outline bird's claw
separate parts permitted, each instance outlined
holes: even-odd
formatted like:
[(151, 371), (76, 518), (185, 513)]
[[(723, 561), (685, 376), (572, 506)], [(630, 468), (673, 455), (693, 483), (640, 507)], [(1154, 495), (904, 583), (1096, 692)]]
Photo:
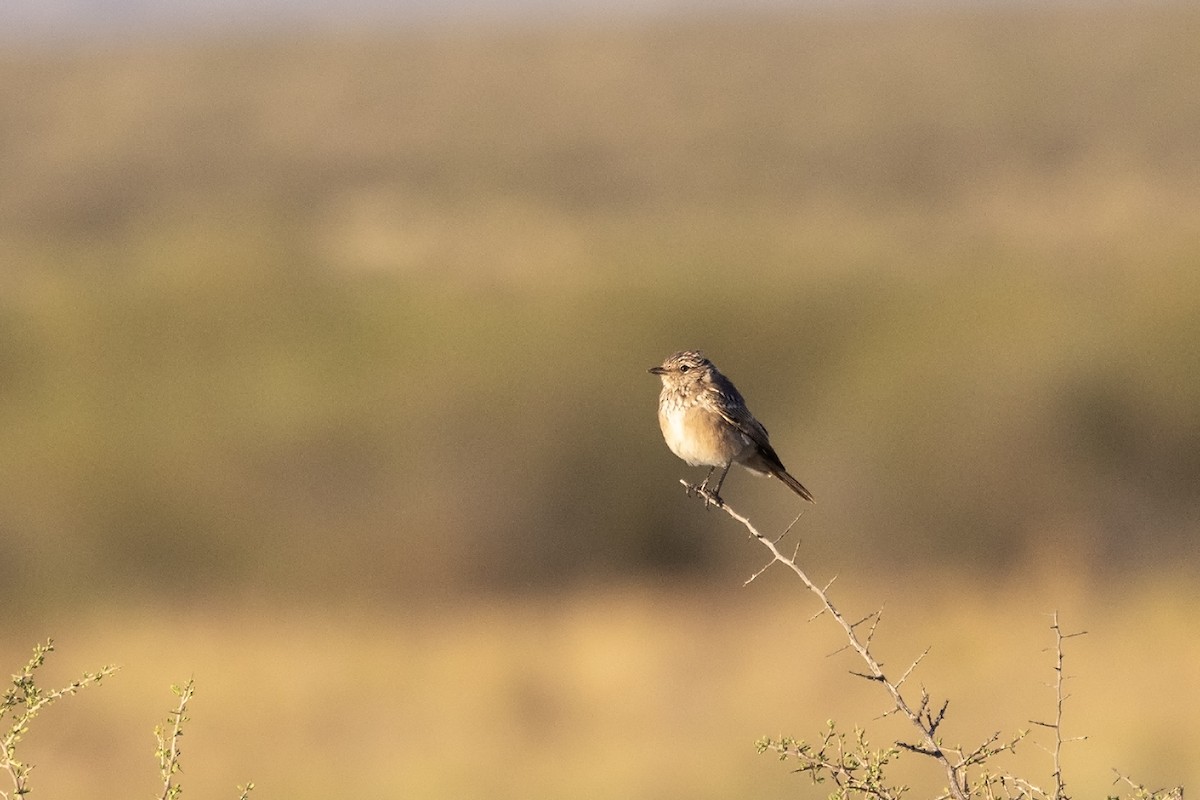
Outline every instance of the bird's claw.
[(689, 484), (685, 484), (686, 491), (689, 495), (693, 493), (704, 500), (704, 505), (706, 509), (712, 506), (719, 508), (724, 507), (724, 500), (717, 494), (708, 488), (706, 484), (703, 483), (699, 485)]
[(701, 495), (705, 501), (705, 507), (706, 509), (711, 505), (721, 509), (725, 505), (723, 500), (720, 496), (708, 489), (705, 488), (700, 490)]

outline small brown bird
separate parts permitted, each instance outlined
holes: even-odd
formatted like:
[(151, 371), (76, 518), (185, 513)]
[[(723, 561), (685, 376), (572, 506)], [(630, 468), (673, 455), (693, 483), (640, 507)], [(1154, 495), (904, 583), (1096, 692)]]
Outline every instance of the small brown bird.
[[(659, 400), (658, 419), (666, 443), (673, 453), (692, 466), (710, 466), (710, 471), (699, 488), (702, 494), (709, 490), (713, 499), (720, 503), (719, 492), (731, 464), (737, 462), (756, 474), (774, 476), (807, 501), (814, 502), (811, 493), (787, 471), (769, 441), (767, 430), (750, 412), (737, 388), (700, 351), (681, 351), (670, 356), (659, 366), (650, 368), (649, 372), (660, 376), (663, 384)], [(722, 470), (714, 489), (707, 490), (709, 481), (718, 467)]]

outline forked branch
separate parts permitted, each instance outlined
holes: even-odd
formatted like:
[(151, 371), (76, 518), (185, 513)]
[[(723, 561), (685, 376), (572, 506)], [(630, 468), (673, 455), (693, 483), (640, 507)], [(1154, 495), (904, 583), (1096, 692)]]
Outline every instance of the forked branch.
[[(847, 643), (836, 651), (853, 650), (867, 669), (851, 670), (851, 674), (883, 686), (893, 704), (882, 716), (897, 714), (906, 718), (919, 734), (915, 742), (896, 742), (892, 748), (876, 753), (869, 750), (864, 733), (856, 728), (854, 745), (849, 748), (846, 734), (836, 731), (831, 721), (824, 742), (818, 747), (791, 738), (759, 740), (760, 752), (773, 751), (782, 759), (795, 758), (800, 764), (798, 771), (811, 773), (816, 781), (831, 778), (839, 788), (830, 797), (841, 798), (860, 796), (877, 800), (898, 800), (908, 787), (892, 786), (883, 780), (883, 767), (903, 750), (933, 759), (944, 770), (948, 787), (936, 800), (967, 800), (976, 796), (985, 800), (1069, 800), (1062, 765), (1063, 744), (1085, 740), (1087, 736), (1065, 737), (1063, 733), (1064, 704), (1070, 695), (1065, 692), (1064, 641), (1087, 632), (1063, 633), (1056, 610), (1052, 615), (1055, 662), (1055, 701), (1053, 722), (1031, 720), (1032, 724), (1054, 731), (1053, 746), (1044, 748), (1053, 758), (1053, 784), (1045, 788), (1004, 772), (992, 772), (987, 764), (993, 756), (1014, 751), (1029, 731), (1021, 731), (1008, 741), (997, 732), (973, 750), (943, 744), (938, 732), (947, 712), (948, 700), (937, 705), (923, 686), (915, 707), (900, 691), (927, 654), (928, 648), (918, 656), (897, 679), (889, 678), (870, 648), (882, 615), (882, 608), (852, 622), (842, 615), (829, 597), (830, 580), (823, 588), (812, 581), (798, 563), (799, 544), (789, 558), (777, 546), (799, 519), (799, 515), (779, 537), (773, 539), (764, 535), (746, 518), (708, 490), (680, 480), (688, 492), (725, 512), (771, 553), (771, 559), (744, 583), (751, 583), (775, 564), (782, 564), (795, 575), (820, 602), (820, 609), (810, 616), (809, 622), (827, 614), (840, 626)], [(1149, 790), (1118, 772), (1116, 782), (1124, 781), (1135, 790), (1132, 800), (1183, 800), (1183, 787)]]
[[(920, 705), (915, 709), (901, 692), (902, 680), (892, 681), (887, 677), (880, 663), (870, 651), (870, 634), (874, 633), (873, 626), (865, 638), (859, 636), (857, 629), (860, 623), (847, 620), (832, 602), (826, 589), (813, 582), (797, 562), (794, 554), (790, 558), (778, 549), (778, 541), (759, 532), (749, 519), (731, 508), (728, 504), (693, 485), (680, 480), (690, 494), (695, 494), (705, 501), (706, 505), (714, 505), (745, 527), (751, 536), (770, 551), (772, 558), (765, 567), (753, 576), (752, 580), (774, 564), (781, 564), (797, 576), (809, 591), (817, 597), (826, 613), (841, 627), (850, 648), (855, 652), (866, 667), (866, 671), (854, 673), (884, 687), (894, 705), (890, 713), (898, 713), (910, 721), (918, 733), (917, 743), (898, 743), (900, 747), (932, 758), (943, 768), (948, 782), (948, 796), (957, 800), (968, 800), (965, 757), (952, 758), (953, 751), (944, 750), (936, 734), (946, 710), (946, 703), (933, 712), (927, 693), (923, 691)], [(903, 677), (908, 678), (911, 668)]]

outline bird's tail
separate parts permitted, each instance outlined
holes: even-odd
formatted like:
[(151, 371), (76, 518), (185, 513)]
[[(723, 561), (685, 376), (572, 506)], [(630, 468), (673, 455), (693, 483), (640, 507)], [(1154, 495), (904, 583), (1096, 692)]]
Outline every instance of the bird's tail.
[(815, 501), (812, 495), (799, 481), (789, 474), (786, 470), (779, 469), (770, 473), (773, 475), (800, 496), (809, 502), (814, 503)]

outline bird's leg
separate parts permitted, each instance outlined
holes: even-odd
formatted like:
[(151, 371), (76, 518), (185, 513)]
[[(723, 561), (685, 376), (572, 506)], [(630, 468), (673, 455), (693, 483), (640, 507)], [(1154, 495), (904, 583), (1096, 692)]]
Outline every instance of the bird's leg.
[(719, 492), (727, 475), (731, 465), (730, 463), (726, 463), (717, 482), (716, 488), (712, 490), (712, 494), (719, 504), (720, 500)]
[[(699, 496), (706, 497), (707, 493), (707, 486), (708, 482), (716, 468), (714, 465), (706, 475), (705, 479), (697, 486), (693, 487)], [(706, 498), (706, 508), (708, 503)]]
[(718, 469), (717, 465), (712, 467), (704, 480), (696, 490), (705, 500), (706, 509), (710, 503), (719, 507), (723, 505), (723, 502), (719, 495), (720, 488), (728, 472), (730, 464), (726, 464), (723, 469), (719, 478), (715, 489), (708, 489), (708, 484), (713, 474)]

